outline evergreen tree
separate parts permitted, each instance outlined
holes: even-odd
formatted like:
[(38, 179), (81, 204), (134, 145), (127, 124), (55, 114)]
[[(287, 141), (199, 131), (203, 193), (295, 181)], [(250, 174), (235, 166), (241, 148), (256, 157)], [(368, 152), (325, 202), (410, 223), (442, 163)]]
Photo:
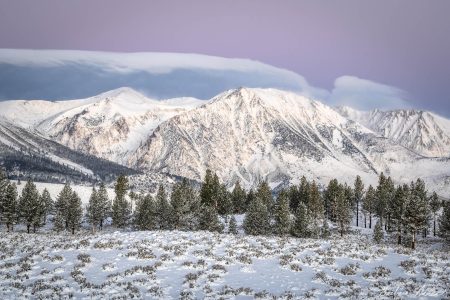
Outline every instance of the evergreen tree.
[(67, 203), (67, 221), (68, 229), (74, 234), (75, 232), (80, 226), (82, 219), (83, 213), (81, 200), (80, 198), (74, 190), (72, 194)]
[(278, 196), (277, 201), (275, 207), (275, 211), (274, 215), (275, 219), (275, 233), (278, 235), (283, 236), (289, 233), (291, 220), (290, 216), (289, 205), (288, 193), (285, 191), (281, 191)]
[(101, 209), (97, 190), (93, 187), (86, 210), (86, 215), (87, 221), (91, 224), (92, 228), (92, 230), (95, 234), (95, 229), (98, 224), (100, 224), (101, 214)]
[(433, 216), (433, 236), (436, 236), (436, 224), (437, 214), (442, 205), (442, 203), (439, 199), (438, 194), (437, 196), (436, 192), (432, 192), (434, 193), (430, 196), (429, 204), (430, 202), (430, 209)]
[(404, 218), (405, 205), (410, 195), (409, 187), (405, 183), (405, 185), (397, 187), (395, 195), (393, 199), (390, 204), (390, 209), (393, 223), (396, 227), (397, 231), (397, 238), (399, 246), (402, 242), (402, 234)]
[(246, 212), (247, 212), (250, 205), (254, 200), (256, 196), (254, 191), (252, 190), (254, 189), (250, 189), (250, 190), (247, 194), (245, 208), (246, 206)]
[(300, 196), (299, 194), (298, 187), (294, 185), (289, 188), (289, 201), (290, 211), (293, 213), (295, 213), (297, 209), (298, 205), (300, 201)]
[(200, 208), (199, 202), (195, 192), (189, 184), (185, 178), (181, 182), (177, 182), (174, 186), (172, 190), (171, 199), (171, 203), (173, 210), (172, 226), (176, 229), (192, 230), (196, 228), (197, 224), (198, 215)]
[(104, 183), (101, 183), (98, 190), (97, 191), (97, 195), (96, 193), (98, 203), (99, 211), (98, 219), (100, 230), (102, 230), (105, 221), (111, 214), (112, 209), (111, 202), (109, 199), (107, 191), (105, 186)]
[(231, 197), (233, 205), (234, 211), (234, 213), (238, 214), (242, 214), (246, 212), (246, 193), (244, 189), (241, 186), (239, 181), (237, 181), (232, 192)]
[(426, 197), (421, 197), (420, 193), (421, 187), (417, 187), (413, 182), (411, 185), (411, 194), (408, 200), (405, 204), (404, 223), (407, 229), (409, 229), (412, 235), (411, 247), (415, 250), (416, 236), (417, 231), (422, 230), (427, 226), (428, 217), (429, 213), (428, 210)]
[(384, 237), (383, 229), (382, 228), (380, 220), (379, 222), (378, 220), (375, 226), (373, 236), (374, 240), (377, 244), (381, 243)]
[(308, 210), (310, 212), (311, 220), (311, 236), (317, 238), (320, 234), (320, 226), (323, 222), (324, 214), (324, 205), (323, 200), (319, 191), (319, 188), (314, 180), (310, 185), (309, 199)]
[(159, 229), (163, 229), (165, 230), (170, 229), (172, 214), (172, 208), (168, 200), (164, 187), (160, 184), (156, 197), (156, 204), (157, 222)]
[(210, 206), (217, 207), (217, 203), (215, 203), (216, 198), (215, 197), (214, 193), (215, 188), (214, 184), (214, 177), (212, 172), (210, 169), (206, 169), (204, 180), (201, 187), (200, 194), (201, 204), (207, 205)]
[(310, 185), (305, 176), (302, 176), (300, 182), (298, 189), (298, 193), (300, 201), (304, 203), (308, 208), (309, 204), (310, 190)]
[(27, 227), (27, 232), (30, 233), (31, 226), (35, 224), (36, 220), (39, 216), (40, 210), (39, 203), (39, 193), (35, 185), (30, 178), (27, 182), (23, 190), (22, 189), (22, 194), (19, 201), (20, 216), (24, 221)]
[(156, 228), (156, 207), (152, 197), (149, 193), (147, 195), (139, 197), (137, 203), (135, 212), (134, 223), (135, 227), (139, 230), (152, 230)]
[(446, 240), (448, 242), (450, 242), (450, 201), (447, 201), (442, 203), (443, 208), (443, 212), (439, 219), (439, 236)]
[(431, 212), (430, 205), (429, 201), (430, 199), (427, 194), (427, 189), (426, 191), (425, 183), (422, 179), (418, 178), (416, 182), (412, 183), (413, 188), (411, 189), (411, 193), (416, 196), (420, 198), (420, 202), (423, 203), (424, 209), (424, 223), (421, 229), (424, 239), (427, 235), (427, 231), (429, 227), (429, 224), (431, 220)]
[(274, 203), (273, 204), (273, 199), (272, 195), (271, 190), (267, 182), (268, 181), (261, 181), (256, 192), (256, 196), (266, 207), (269, 214), (269, 216), (271, 216)]
[(47, 216), (54, 213), (54, 202), (49, 192), (45, 187), (41, 195), (41, 202), (44, 203), (45, 209), (44, 208), (45, 211), (43, 220), (44, 224), (46, 224), (47, 218)]
[(356, 213), (356, 225), (358, 228), (359, 224), (359, 219), (360, 203), (361, 203), (364, 196), (364, 185), (362, 181), (360, 176), (358, 175), (355, 180), (354, 185), (354, 201)]
[(230, 219), (229, 224), (228, 233), (235, 235), (239, 234), (238, 233), (237, 223), (235, 218), (233, 214)]
[(302, 202), (300, 202), (298, 206), (297, 211), (295, 215), (295, 219), (292, 228), (292, 235), (297, 236), (295, 237), (305, 238), (310, 236), (310, 231), (308, 227), (308, 226), (310, 222), (310, 218), (306, 205)]
[(348, 230), (348, 226), (350, 225), (352, 217), (352, 213), (351, 204), (349, 197), (347, 197), (345, 191), (345, 187), (341, 186), (337, 195), (336, 202), (336, 218), (338, 225), (340, 234), (342, 237), (347, 230)]
[(205, 204), (204, 203), (201, 207), (201, 211), (199, 221), (199, 229), (202, 230), (210, 231), (215, 232), (221, 232), (223, 231), (223, 227), (219, 220), (218, 213), (214, 207), (209, 206)]
[(131, 212), (131, 208), (126, 198), (127, 191), (129, 187), (128, 184), (128, 180), (125, 175), (120, 175), (117, 179), (115, 186), (115, 193), (116, 195), (112, 207), (112, 217), (113, 225), (119, 228), (124, 228), (128, 223)]
[(395, 187), (391, 178), (390, 177), (386, 178), (386, 177), (382, 172), (379, 177), (379, 182), (375, 194), (376, 197), (375, 212), (378, 217), (382, 227), (384, 223), (384, 225), (386, 230), (388, 230), (390, 216), (389, 205), (390, 201), (393, 199), (395, 192)]
[(324, 193), (325, 207), (326, 214), (328, 219), (334, 222), (336, 221), (336, 205), (337, 199), (340, 192), (340, 186), (337, 180), (338, 179), (332, 179), (329, 183)]
[(372, 216), (375, 212), (376, 194), (375, 189), (370, 185), (363, 200), (363, 204), (362, 206), (365, 219), (364, 222), (366, 227), (366, 220), (367, 214), (369, 217), (369, 228), (372, 228)]
[(244, 219), (244, 225), (243, 223), (244, 230), (246, 234), (255, 235), (264, 235), (270, 233), (270, 219), (266, 204), (263, 201), (259, 196), (255, 196), (253, 200), (250, 204)]
[(10, 183), (7, 187), (4, 195), (3, 202), (3, 207), (2, 222), (6, 224), (7, 230), (8, 232), (13, 231), (13, 227), (16, 223), (18, 218), (18, 205), (17, 196), (18, 198), (17, 188), (14, 183)]
[(218, 205), (217, 210), (220, 215), (228, 215), (232, 213), (234, 209), (232, 200), (231, 195), (226, 188), (226, 186), (222, 184), (219, 184), (218, 192), (217, 196), (218, 200)]
[(6, 201), (5, 197), (6, 199), (7, 190), (9, 185), (9, 181), (7, 177), (5, 172), (1, 169), (0, 170), (0, 220), (4, 211), (4, 202)]
[(69, 201), (72, 196), (73, 191), (69, 184), (70, 183), (66, 183), (60, 193), (59, 193), (55, 203), (55, 209), (54, 226), (55, 230), (59, 232), (63, 230), (68, 230), (68, 209)]

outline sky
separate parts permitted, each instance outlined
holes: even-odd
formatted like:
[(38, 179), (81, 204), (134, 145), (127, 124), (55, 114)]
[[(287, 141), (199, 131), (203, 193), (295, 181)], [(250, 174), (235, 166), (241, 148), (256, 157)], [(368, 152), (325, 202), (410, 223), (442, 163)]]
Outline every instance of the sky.
[[(356, 85), (380, 89), (384, 101), (404, 101), (414, 107), (424, 108), (450, 116), (450, 97), (448, 91), (450, 84), (450, 20), (448, 16), (450, 1), (444, 0), (425, 1), (421, 0), (373, 1), (349, 0), (336, 1), (314, 0), (309, 1), (295, 0), (274, 1), (264, 0), (223, 1), (213, 0), (162, 0), (142, 1), (98, 0), (94, 1), (28, 0), (0, 1), (0, 48), (47, 49), (61, 49), (130, 52), (170, 52), (195, 53), (234, 58), (247, 58), (290, 70), (304, 76), (310, 84), (331, 91), (331, 101), (347, 88)], [(366, 93), (358, 88), (358, 101), (378, 101), (362, 97)]]

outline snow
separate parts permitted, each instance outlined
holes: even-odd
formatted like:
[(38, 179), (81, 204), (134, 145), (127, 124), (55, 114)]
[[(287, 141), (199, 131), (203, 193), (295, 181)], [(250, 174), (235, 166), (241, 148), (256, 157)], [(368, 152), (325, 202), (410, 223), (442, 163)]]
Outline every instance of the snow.
[[(65, 184), (54, 183), (34, 182), (40, 194), (44, 189), (48, 190), (53, 200), (55, 200), (63, 188)], [(84, 205), (88, 203), (92, 192), (92, 186), (86, 185), (71, 185), (72, 190), (76, 192)], [(111, 200), (115, 197), (114, 188), (107, 188), (108, 198)], [(21, 181), (21, 184), (17, 185), (18, 195), (20, 196), (24, 187), (27, 182)], [(17, 184), (17, 181), (13, 180), (11, 181)]]
[[(156, 231), (124, 232), (107, 230), (105, 232), (93, 234), (84, 230), (75, 235), (57, 234), (45, 231), (37, 234), (7, 233), (0, 235), (0, 246), (2, 255), (0, 259), (0, 295), (1, 299), (38, 297), (51, 298), (81, 298), (98, 299), (118, 297), (139, 298), (176, 299), (183, 296), (191, 298), (291, 298), (311, 297), (320, 299), (351, 298), (378, 299), (382, 298), (437, 299), (448, 297), (449, 253), (438, 244), (420, 243), (416, 251), (388, 244), (373, 245), (370, 234), (354, 233), (343, 238), (334, 236), (328, 240), (300, 239), (293, 238), (238, 236), (205, 232)], [(405, 261), (412, 261), (412, 269), (401, 266)], [(343, 267), (353, 268), (353, 272), (345, 273)]]

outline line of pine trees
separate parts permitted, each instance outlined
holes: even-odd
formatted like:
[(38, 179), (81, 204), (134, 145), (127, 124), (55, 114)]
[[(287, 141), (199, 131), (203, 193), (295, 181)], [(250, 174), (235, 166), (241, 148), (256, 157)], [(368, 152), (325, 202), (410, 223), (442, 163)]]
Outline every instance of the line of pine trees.
[[(408, 184), (395, 186), (391, 178), (381, 174), (376, 187), (370, 186), (366, 189), (360, 177), (356, 177), (353, 186), (340, 183), (334, 178), (322, 191), (315, 181), (310, 182), (303, 176), (299, 184), (280, 191), (275, 198), (267, 182), (261, 182), (255, 190), (245, 191), (237, 181), (231, 193), (219, 180), (218, 176), (208, 169), (199, 192), (193, 188), (186, 179), (174, 184), (170, 196), (161, 185), (155, 195), (130, 193), (127, 177), (118, 176), (115, 186), (115, 198), (111, 201), (108, 197), (106, 188), (103, 184), (93, 189), (87, 206), (83, 209), (80, 198), (67, 183), (54, 202), (46, 189), (40, 195), (33, 182), (29, 180), (18, 197), (16, 184), (9, 182), (4, 173), (0, 173), (0, 220), (10, 232), (15, 224), (22, 223), (26, 225), (28, 232), (34, 232), (45, 224), (49, 215), (53, 216), (53, 226), (56, 231), (76, 232), (84, 219), (89, 223), (93, 231), (102, 230), (107, 219), (111, 218), (113, 226), (119, 228), (132, 227), (138, 230), (205, 230), (223, 232), (224, 228), (218, 217), (223, 216), (228, 222), (228, 231), (233, 234), (238, 232), (235, 214), (245, 214), (243, 228), (246, 234), (255, 235), (287, 235), (315, 238), (330, 236), (329, 222), (334, 223), (341, 237), (347, 233), (353, 219), (356, 218), (356, 226), (372, 227), (373, 218), (377, 218), (377, 226), (373, 226), (375, 241), (381, 241), (384, 232), (397, 236), (398, 244), (408, 244), (414, 249), (418, 234), (427, 235), (431, 224), (433, 235), (439, 234), (450, 241), (450, 203), (440, 201), (436, 193), (428, 194), (424, 182), (420, 179)], [(444, 210), (438, 219), (438, 214), (442, 206)]]

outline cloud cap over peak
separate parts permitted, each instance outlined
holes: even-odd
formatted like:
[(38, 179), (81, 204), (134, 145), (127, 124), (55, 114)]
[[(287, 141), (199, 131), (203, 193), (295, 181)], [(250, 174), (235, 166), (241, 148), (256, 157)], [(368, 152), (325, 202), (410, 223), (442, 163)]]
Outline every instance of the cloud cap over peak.
[(354, 108), (363, 110), (380, 109), (389, 109), (410, 108), (411, 106), (408, 102), (408, 93), (399, 88), (383, 84), (353, 76), (346, 75), (337, 78), (334, 82), (334, 86), (327, 100), (330, 105), (349, 106)]

